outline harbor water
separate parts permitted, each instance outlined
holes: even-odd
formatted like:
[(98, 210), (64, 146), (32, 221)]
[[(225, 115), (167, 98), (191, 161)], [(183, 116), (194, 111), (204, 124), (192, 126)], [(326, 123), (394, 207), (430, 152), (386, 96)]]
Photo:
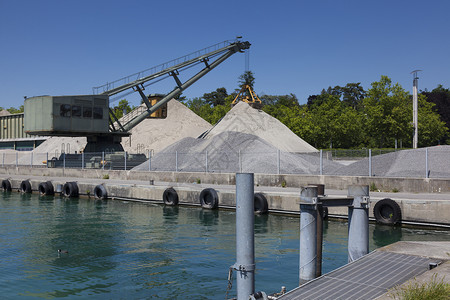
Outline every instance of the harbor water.
[[(81, 299), (224, 299), (226, 294), (228, 270), (235, 261), (235, 212), (227, 210), (205, 210), (198, 207), (169, 207), (157, 204), (130, 202), (116, 200), (70, 199), (14, 193), (0, 194), (0, 288), (3, 299), (43, 299), (58, 298)], [(256, 289), (271, 293), (278, 292), (284, 285), (289, 291), (298, 285), (299, 217), (293, 216), (271, 215), (255, 216)], [(442, 230), (382, 226), (370, 224), (370, 251), (400, 240), (423, 241), (450, 241), (450, 231)], [(323, 272), (329, 272), (347, 263), (347, 222), (324, 221)], [(234, 286), (229, 293), (229, 297), (235, 296)], [(69, 253), (58, 253), (58, 249), (67, 250)]]

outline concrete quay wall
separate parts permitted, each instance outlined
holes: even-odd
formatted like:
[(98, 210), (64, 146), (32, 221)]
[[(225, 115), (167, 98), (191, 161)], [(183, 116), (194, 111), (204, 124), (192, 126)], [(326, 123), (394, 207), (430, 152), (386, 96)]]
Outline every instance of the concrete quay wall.
[[(27, 169), (31, 172), (24, 174), (2, 174), (3, 178), (11, 181), (13, 189), (18, 190), (22, 180), (30, 180), (33, 190), (37, 192), (40, 182), (50, 180), (55, 187), (59, 184), (63, 185), (69, 181), (76, 181), (78, 185), (80, 194), (86, 196), (92, 196), (96, 185), (101, 184), (105, 186), (109, 198), (121, 198), (139, 201), (154, 201), (162, 203), (164, 190), (173, 186), (179, 195), (180, 204), (191, 205), (200, 205), (199, 194), (204, 188), (209, 187), (205, 182), (210, 182), (217, 191), (219, 198), (219, 206), (235, 208), (235, 192), (232, 187), (218, 184), (218, 178), (230, 184), (234, 183), (235, 178), (234, 174), (211, 174), (211, 178), (195, 176), (196, 175), (208, 175), (200, 173), (179, 173), (185, 176), (185, 182), (194, 182), (199, 178), (202, 184), (183, 184), (178, 176), (171, 183), (151, 185), (149, 180), (160, 181), (169, 181), (178, 173), (139, 173), (135, 176), (134, 172), (128, 172), (118, 171), (110, 172), (95, 170), (67, 170), (63, 176), (53, 174), (56, 169), (41, 169), (41, 171), (51, 170), (47, 173), (42, 172), (33, 176), (34, 169)], [(407, 195), (403, 194), (403, 198), (397, 197), (390, 197), (400, 205), (403, 221), (431, 223), (450, 225), (450, 200), (445, 197), (438, 200), (426, 199), (426, 196), (413, 199), (408, 199)], [(262, 192), (268, 200), (269, 210), (287, 213), (299, 213), (300, 190), (295, 189), (285, 190), (281, 188), (269, 189), (260, 185), (255, 187), (255, 192)], [(317, 183), (318, 179), (323, 179), (327, 176), (299, 176), (297, 183), (302, 186), (311, 183)], [(331, 207), (328, 212), (333, 215), (342, 216), (347, 216), (347, 207)], [(371, 208), (368, 213), (373, 218), (373, 206), (384, 197), (371, 193)], [(255, 184), (259, 178), (263, 175), (255, 175)], [(326, 181), (321, 181), (326, 183), (326, 190), (330, 188), (331, 182), (327, 185)], [(101, 179), (107, 173), (110, 179)], [(345, 190), (348, 186), (340, 183)], [(356, 184), (365, 184), (360, 181)], [(127, 181), (122, 176), (126, 176)], [(349, 181), (349, 185), (354, 183)]]
[[(450, 193), (450, 179), (418, 178), (390, 178), (384, 177), (350, 176), (308, 175), (284, 174), (255, 174), (255, 185), (260, 186), (271, 186), (280, 187), (282, 186), (300, 188), (309, 184), (324, 184), (327, 189), (345, 189), (350, 185), (374, 185), (378, 190), (385, 191), (391, 191), (415, 193)], [(108, 175), (110, 179), (131, 180), (149, 180), (171, 182), (177, 183), (182, 182), (190, 183), (199, 181), (206, 184), (229, 185), (235, 185), (235, 173), (213, 173), (191, 172), (145, 172), (113, 170), (89, 169), (34, 168), (24, 167), (9, 167), (2, 168), (4, 173), (14, 175), (25, 175), (67, 177), (86, 178), (103, 178), (103, 176)]]

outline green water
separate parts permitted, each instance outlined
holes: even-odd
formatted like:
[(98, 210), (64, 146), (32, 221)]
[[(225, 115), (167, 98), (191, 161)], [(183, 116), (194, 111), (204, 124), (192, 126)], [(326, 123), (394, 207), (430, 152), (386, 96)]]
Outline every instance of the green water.
[[(126, 202), (116, 200), (100, 201), (85, 199), (65, 199), (58, 197), (43, 197), (13, 193), (5, 193), (0, 198), (0, 289), (3, 299), (64, 298), (93, 299), (146, 299), (150, 298), (169, 299), (224, 299), (227, 285), (228, 267), (235, 263), (235, 212), (226, 210), (212, 211), (188, 207), (165, 207), (161, 205)], [(296, 287), (298, 280), (299, 218), (273, 215), (255, 217), (256, 289), (271, 293), (279, 291), (283, 284), (288, 290)], [(323, 272), (328, 272), (347, 263), (347, 222), (327, 221), (324, 226)], [(399, 240), (450, 240), (450, 231), (386, 227), (370, 224), (370, 246), (371, 250)], [(57, 249), (69, 250), (68, 254), (58, 255)], [(236, 295), (233, 287), (229, 296)]]

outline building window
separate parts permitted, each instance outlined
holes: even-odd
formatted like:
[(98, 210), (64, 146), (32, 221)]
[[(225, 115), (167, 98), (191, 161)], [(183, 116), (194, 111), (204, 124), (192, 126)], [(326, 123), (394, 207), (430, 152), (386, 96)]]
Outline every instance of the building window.
[(71, 105), (67, 104), (61, 104), (60, 109), (60, 116), (65, 117), (70, 117), (71, 115)]
[(81, 106), (75, 105), (73, 105), (72, 108), (72, 117), (81, 117)]
[(87, 107), (84, 106), (83, 109), (83, 118), (92, 118), (92, 108), (91, 106)]
[(102, 119), (103, 117), (103, 108), (101, 107), (94, 107), (93, 110), (93, 115), (94, 119)]

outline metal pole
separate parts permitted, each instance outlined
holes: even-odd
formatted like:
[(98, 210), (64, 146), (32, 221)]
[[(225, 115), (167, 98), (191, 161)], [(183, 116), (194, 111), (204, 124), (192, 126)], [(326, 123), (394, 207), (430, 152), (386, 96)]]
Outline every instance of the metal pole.
[(239, 172), (242, 173), (242, 167), (241, 156), (241, 152), (239, 149), (238, 154), (238, 158), (239, 168)]
[(125, 150), (124, 155), (124, 170), (127, 170), (127, 153)]
[(178, 151), (176, 151), (175, 154), (175, 171), (178, 172)]
[(301, 284), (306, 281), (314, 279), (316, 277), (317, 255), (317, 206), (318, 186), (310, 186), (302, 188), (300, 196), (301, 203), (300, 204), (300, 254), (299, 277), (299, 283)]
[(148, 153), (149, 161), (149, 171), (151, 171), (151, 152), (149, 149), (149, 155)]
[(413, 147), (415, 150), (418, 146), (418, 81), (417, 72), (421, 70), (416, 70), (411, 72), (413, 75), (413, 124), (414, 128), (413, 143)]
[(18, 152), (16, 152), (16, 167), (18, 167)]
[(372, 151), (373, 150), (369, 149), (369, 176), (372, 176)]
[(46, 154), (46, 168), (48, 168), (48, 151)]
[(31, 152), (30, 164), (30, 168), (34, 167), (33, 166), (33, 152)]
[(104, 166), (105, 164), (104, 159), (105, 161), (105, 154), (103, 150), (102, 154), (102, 158), (101, 162), (102, 166), (102, 170), (104, 170)]
[(365, 255), (369, 252), (369, 186), (365, 185), (352, 185), (348, 187), (348, 196), (354, 198), (352, 206), (349, 206), (348, 211), (348, 263), (356, 260)]
[(236, 270), (237, 296), (237, 300), (248, 300), (250, 295), (254, 294), (255, 285), (254, 282), (255, 269), (254, 250), (254, 173), (238, 173), (236, 176), (236, 262), (233, 268)]
[(321, 148), (320, 153), (320, 160), (319, 158), (320, 162), (320, 175), (323, 175), (323, 152)]
[(205, 154), (205, 168), (207, 174), (208, 172), (208, 153), (206, 149)]
[(84, 169), (84, 152), (82, 152), (82, 163), (81, 168)]
[(65, 169), (66, 160), (65, 151), (63, 154), (63, 169)]
[(278, 148), (277, 153), (277, 174), (280, 174), (280, 167), (281, 169), (280, 162), (280, 151)]
[(428, 148), (426, 148), (425, 151), (425, 167), (426, 171), (425, 178), (429, 178), (428, 165)]

